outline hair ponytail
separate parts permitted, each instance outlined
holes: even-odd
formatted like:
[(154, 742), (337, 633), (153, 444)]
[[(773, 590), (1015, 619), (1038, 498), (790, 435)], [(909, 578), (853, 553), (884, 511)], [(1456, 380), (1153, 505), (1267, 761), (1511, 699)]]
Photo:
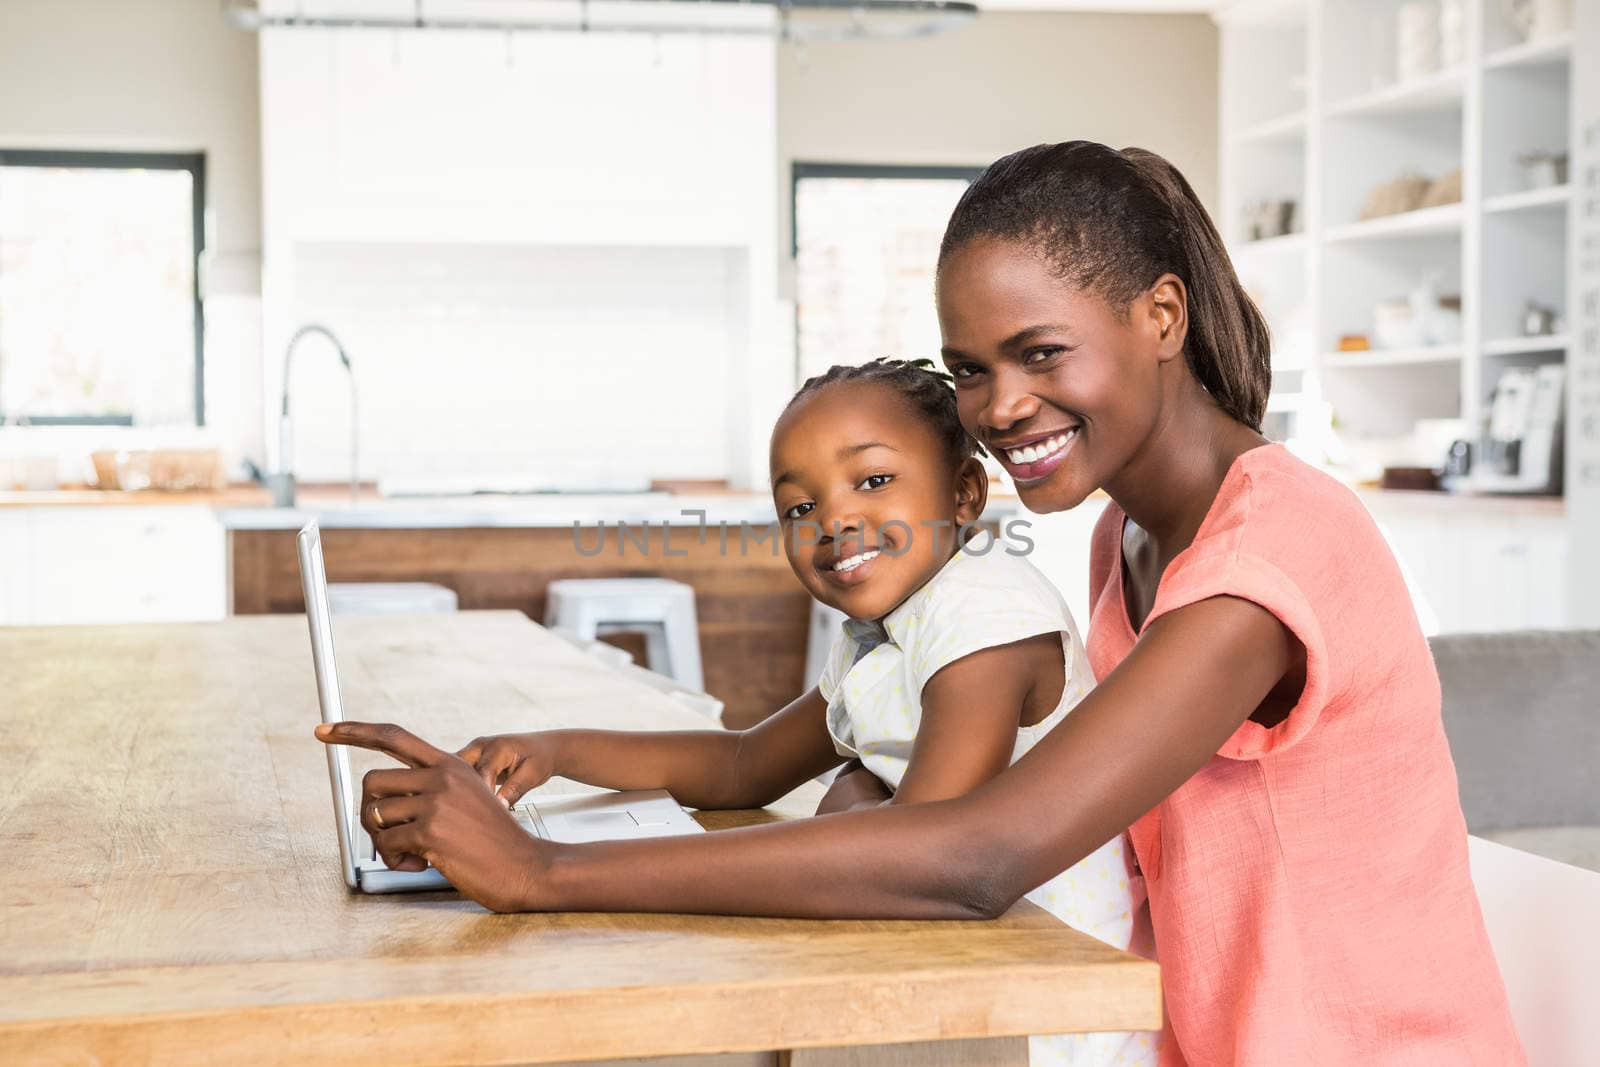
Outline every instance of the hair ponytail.
[(980, 235), (1027, 242), (1038, 248), (1070, 283), (1099, 292), (1121, 308), (1167, 272), (1181, 278), (1187, 290), (1188, 332), (1184, 354), (1192, 373), (1226, 414), (1255, 430), (1262, 425), (1271, 382), (1269, 333), (1262, 315), (1241, 285), (1216, 228), (1182, 174), (1160, 155), (1136, 147), (1118, 151), (1094, 142), (1078, 141), (1027, 148), (995, 162), (970, 186), (955, 209), (941, 245), (941, 263), (955, 248)]

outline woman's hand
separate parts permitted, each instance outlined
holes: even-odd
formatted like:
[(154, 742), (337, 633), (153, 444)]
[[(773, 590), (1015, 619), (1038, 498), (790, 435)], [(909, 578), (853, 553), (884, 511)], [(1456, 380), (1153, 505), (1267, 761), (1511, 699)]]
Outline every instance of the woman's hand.
[(530, 790), (542, 784), (555, 774), (555, 741), (547, 733), (525, 733), (477, 738), (457, 753), (460, 758), (474, 767), (490, 790), (507, 807), (513, 805)]
[(371, 834), (379, 856), (393, 870), (419, 871), (432, 864), (460, 891), (492, 911), (527, 910), (548, 858), (546, 845), (520, 828), (474, 766), (462, 758), (440, 751), (397, 725), (343, 722), (318, 725), (315, 736), (326, 743), (349, 745), (382, 752), (408, 765), (404, 768), (372, 770), (364, 776), (360, 810), (361, 825)]
[(866, 769), (858, 760), (852, 759), (841, 767), (817, 809), (816, 814), (822, 815), (862, 808), (879, 806), (891, 799), (893, 795), (876, 776)]

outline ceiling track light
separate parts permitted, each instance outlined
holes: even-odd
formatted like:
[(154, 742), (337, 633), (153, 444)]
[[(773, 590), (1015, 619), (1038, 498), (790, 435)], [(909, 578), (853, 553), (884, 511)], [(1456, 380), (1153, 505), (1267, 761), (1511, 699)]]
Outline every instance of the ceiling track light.
[[(231, 24), (244, 30), (297, 29), (472, 31), (504, 33), (625, 33), (651, 35), (760, 36), (799, 41), (860, 40), (910, 40), (930, 37), (960, 27), (977, 17), (980, 8), (967, 0), (543, 0), (533, 5), (540, 13), (524, 18), (490, 18), (475, 14), (449, 12), (448, 8), (415, 0), (410, 12), (389, 14), (342, 12), (330, 4), (308, 13), (304, 2), (289, 10), (282, 4), (263, 5), (259, 0), (224, 0), (224, 15)], [(740, 12), (771, 12), (772, 18), (741, 17)], [(653, 9), (672, 18), (643, 17)], [(696, 21), (694, 12), (704, 12), (709, 17)]]

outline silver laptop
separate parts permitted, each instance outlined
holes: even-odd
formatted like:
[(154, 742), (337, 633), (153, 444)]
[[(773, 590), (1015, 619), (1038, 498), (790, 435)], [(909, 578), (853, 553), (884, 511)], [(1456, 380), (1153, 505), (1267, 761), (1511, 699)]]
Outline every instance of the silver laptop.
[[(510, 811), (526, 832), (548, 840), (571, 843), (699, 833), (704, 830), (665, 790), (522, 798)], [(326, 745), (340, 853), (347, 886), (369, 894), (449, 888), (449, 882), (436, 870), (408, 872), (390, 870), (375, 853), (370, 838), (359, 824), (358, 799), (346, 746)], [(325, 571), (318, 524), (312, 521), (299, 532), (298, 551), (322, 721), (335, 723), (343, 719), (341, 695), (337, 675)]]

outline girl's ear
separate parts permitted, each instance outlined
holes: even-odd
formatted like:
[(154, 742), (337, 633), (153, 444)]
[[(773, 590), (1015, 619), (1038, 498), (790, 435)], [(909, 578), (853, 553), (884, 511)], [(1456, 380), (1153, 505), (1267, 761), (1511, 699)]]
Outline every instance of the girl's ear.
[(1147, 305), (1149, 327), (1155, 338), (1158, 359), (1164, 363), (1182, 355), (1188, 329), (1186, 288), (1182, 280), (1172, 273), (1161, 275), (1146, 293), (1144, 301)]
[(988, 484), (987, 475), (980, 461), (974, 457), (968, 457), (957, 470), (956, 480), (957, 506), (955, 520), (958, 527), (968, 526), (976, 522), (982, 514), (986, 505)]

